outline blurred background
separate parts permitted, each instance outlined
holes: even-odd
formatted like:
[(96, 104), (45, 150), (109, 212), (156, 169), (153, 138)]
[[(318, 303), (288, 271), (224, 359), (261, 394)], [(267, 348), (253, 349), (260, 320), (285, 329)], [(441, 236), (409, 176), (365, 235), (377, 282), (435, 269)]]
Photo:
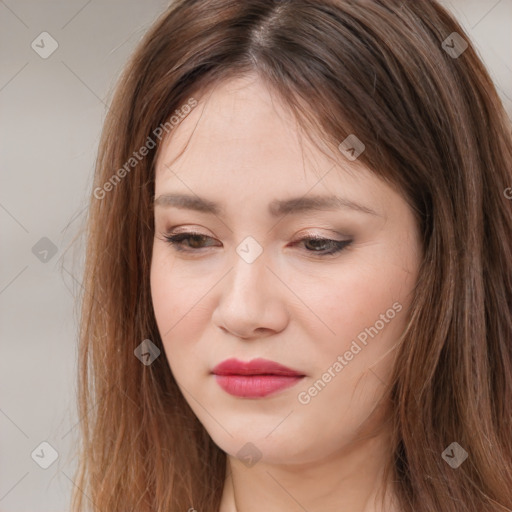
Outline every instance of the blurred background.
[[(115, 80), (135, 46), (154, 20), (168, 5), (168, 0), (67, 0), (0, 0), (0, 52), (2, 63), (0, 74), (0, 146), (1, 150), (0, 227), (2, 238), (0, 276), (0, 433), (0, 512), (64, 512), (69, 510), (79, 420), (75, 410), (76, 377), (77, 313), (74, 295), (80, 287), (81, 258), (80, 247), (68, 249), (84, 217), (101, 129)], [(443, 0), (442, 4), (452, 11), (466, 30), (494, 80), (508, 114), (512, 119), (512, 0)]]

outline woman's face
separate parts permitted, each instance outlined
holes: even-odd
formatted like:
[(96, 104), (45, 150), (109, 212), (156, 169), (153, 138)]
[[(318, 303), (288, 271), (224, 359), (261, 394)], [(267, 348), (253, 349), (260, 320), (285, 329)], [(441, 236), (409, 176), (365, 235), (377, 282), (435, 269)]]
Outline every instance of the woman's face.
[[(420, 242), (413, 214), (404, 199), (392, 188), (340, 151), (336, 163), (299, 135), (295, 121), (256, 78), (227, 81), (196, 106), (170, 133), (157, 160), (155, 191), (155, 233), (151, 271), (151, 290), (156, 320), (171, 370), (188, 403), (217, 445), (229, 455), (275, 463), (307, 463), (343, 450), (371, 425), (375, 426), (384, 416), (376, 414), (369, 419), (388, 382), (398, 340), (404, 328), (421, 257)], [(212, 372), (218, 364), (233, 358), (243, 362), (263, 358), (297, 371), (295, 378), (263, 365), (252, 369), (261, 376), (242, 375), (241, 366), (228, 368), (222, 378)], [(343, 199), (323, 206), (323, 199), (333, 196)], [(173, 246), (165, 237), (179, 234)], [(182, 239), (185, 232), (201, 235)], [(174, 162), (188, 141), (188, 147)]]

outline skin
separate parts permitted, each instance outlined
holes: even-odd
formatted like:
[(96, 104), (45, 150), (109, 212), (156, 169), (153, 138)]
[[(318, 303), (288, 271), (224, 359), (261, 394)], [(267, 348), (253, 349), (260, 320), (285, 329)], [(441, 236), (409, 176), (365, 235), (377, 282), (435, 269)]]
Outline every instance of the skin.
[[(398, 341), (404, 329), (421, 258), (420, 240), (413, 214), (405, 199), (357, 161), (349, 161), (342, 153), (327, 155), (301, 136), (293, 117), (255, 75), (224, 82), (198, 99), (199, 103), (164, 140), (156, 164), (155, 198), (168, 193), (190, 193), (220, 203), (225, 211), (217, 215), (160, 204), (155, 205), (155, 233), (151, 271), (151, 291), (156, 319), (171, 370), (188, 403), (216, 444), (227, 453), (229, 463), (220, 512), (342, 511), (361, 512), (398, 511), (390, 492), (384, 509), (376, 499), (383, 485), (382, 470), (389, 454), (389, 404), (382, 398), (392, 367)], [(274, 395), (256, 399), (233, 397), (220, 388), (211, 372), (214, 366), (232, 356), (245, 361), (262, 357), (301, 371), (306, 376), (297, 384)], [(373, 209), (376, 215), (347, 208), (306, 211), (274, 218), (267, 211), (271, 200), (334, 193)], [(397, 302), (403, 308), (363, 346), (339, 372), (332, 370), (333, 364), (348, 351), (359, 333), (372, 326)], [(331, 246), (297, 241), (307, 236), (353, 241), (339, 253), (322, 257), (318, 254)], [(181, 242), (186, 252), (179, 251), (163, 238), (179, 226), (181, 231), (197, 232), (211, 238)], [(249, 235), (258, 242), (264, 252), (250, 264), (238, 255), (235, 248)], [(319, 380), (329, 367), (332, 379), (306, 404), (297, 399)], [(259, 460), (250, 466), (236, 456), (248, 441), (256, 447)]]

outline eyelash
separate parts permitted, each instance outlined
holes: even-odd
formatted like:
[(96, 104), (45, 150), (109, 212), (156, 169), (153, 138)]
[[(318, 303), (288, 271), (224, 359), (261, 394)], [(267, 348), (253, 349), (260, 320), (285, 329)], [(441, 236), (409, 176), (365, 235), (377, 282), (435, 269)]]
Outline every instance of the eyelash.
[[(184, 249), (181, 243), (185, 240), (189, 240), (192, 238), (207, 239), (211, 239), (211, 237), (198, 233), (188, 232), (184, 232), (173, 235), (164, 235), (165, 241), (175, 250), (181, 252), (192, 253), (197, 252), (205, 247), (193, 249)], [(336, 254), (340, 252), (352, 243), (353, 240), (338, 241), (320, 237), (305, 237), (298, 240), (296, 242), (315, 241), (329, 243), (333, 246), (330, 250), (318, 251), (307, 251), (315, 255), (327, 256)]]

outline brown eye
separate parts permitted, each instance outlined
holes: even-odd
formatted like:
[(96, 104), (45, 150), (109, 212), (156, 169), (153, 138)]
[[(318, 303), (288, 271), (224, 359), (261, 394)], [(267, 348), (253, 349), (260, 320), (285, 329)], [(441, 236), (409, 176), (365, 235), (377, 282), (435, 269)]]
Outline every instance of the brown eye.
[[(177, 250), (180, 251), (188, 251), (190, 250), (184, 247), (190, 247), (191, 252), (195, 250), (201, 249), (208, 246), (203, 244), (208, 240), (214, 240), (210, 237), (197, 233), (180, 233), (173, 235), (164, 235), (165, 240)], [(186, 241), (186, 244), (182, 243)]]
[(342, 250), (352, 242), (352, 240), (347, 240), (343, 241), (333, 240), (324, 238), (314, 237), (308, 237), (300, 239), (299, 242), (305, 242), (305, 246), (311, 247), (308, 252), (318, 253), (320, 255), (329, 255), (337, 253)]
[[(210, 240), (213, 241), (214, 239), (208, 236), (199, 233), (185, 232), (172, 235), (164, 235), (165, 240), (177, 251), (193, 253), (205, 248), (217, 245), (213, 243), (206, 243)], [(335, 254), (342, 251), (346, 247), (352, 243), (352, 240), (346, 240), (342, 241), (316, 237), (306, 237), (298, 240), (298, 243), (304, 243), (307, 252), (320, 256), (326, 256)]]

